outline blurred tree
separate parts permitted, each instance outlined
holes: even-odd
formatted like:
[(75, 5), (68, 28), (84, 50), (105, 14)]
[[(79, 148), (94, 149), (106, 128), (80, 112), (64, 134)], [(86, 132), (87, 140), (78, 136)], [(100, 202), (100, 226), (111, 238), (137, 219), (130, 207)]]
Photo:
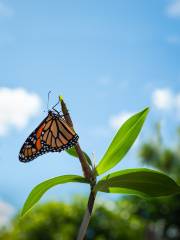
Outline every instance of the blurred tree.
[(180, 128), (177, 129), (177, 140), (174, 146), (170, 148), (170, 147), (165, 146), (162, 139), (160, 131), (160, 126), (161, 125), (157, 124), (155, 129), (156, 129), (154, 137), (148, 141), (149, 142), (143, 144), (140, 149), (139, 155), (142, 163), (154, 167), (163, 171), (172, 177), (179, 182), (180, 180)]
[[(76, 239), (76, 235), (83, 215), (86, 204), (86, 199), (78, 198), (69, 204), (53, 202), (42, 204), (37, 207), (20, 221), (17, 215), (12, 224), (12, 228), (2, 230), (0, 234), (0, 239), (4, 240), (69, 240)], [(87, 236), (87, 240), (107, 240), (128, 239), (126, 240), (135, 239), (143, 239), (143, 235), (144, 223), (138, 215), (134, 215), (134, 203), (124, 200), (119, 208), (119, 203), (105, 202), (100, 202), (96, 204), (95, 211), (91, 221)]]
[[(133, 203), (137, 205), (137, 209), (136, 214), (142, 217), (147, 223), (146, 229), (146, 233), (144, 239), (149, 240), (157, 239), (166, 240), (180, 240), (180, 195), (177, 195), (172, 197), (162, 198), (147, 200), (138, 199), (137, 197), (126, 197), (126, 199)], [(180, 181), (180, 129), (178, 129), (177, 134), (177, 140), (175, 144), (171, 148), (164, 145), (161, 135), (160, 131), (160, 127), (159, 123), (156, 127), (156, 129), (154, 137), (142, 145), (139, 152), (141, 163), (145, 164), (158, 169), (167, 173), (178, 182)]]

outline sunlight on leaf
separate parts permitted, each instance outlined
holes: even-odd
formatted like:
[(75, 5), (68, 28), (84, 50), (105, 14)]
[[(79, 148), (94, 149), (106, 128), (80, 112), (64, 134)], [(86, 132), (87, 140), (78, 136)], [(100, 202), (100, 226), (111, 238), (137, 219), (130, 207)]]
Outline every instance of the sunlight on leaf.
[(33, 189), (29, 195), (23, 207), (21, 214), (21, 216), (23, 216), (37, 203), (46, 191), (55, 186), (59, 184), (61, 184), (71, 182), (88, 183), (88, 181), (84, 178), (80, 176), (76, 175), (63, 175), (65, 176), (60, 176), (50, 179), (47, 180), (39, 184), (34, 188)]
[(103, 174), (105, 172), (112, 168), (117, 164), (118, 164), (128, 151), (135, 141), (138, 135), (139, 134), (144, 122), (149, 111), (149, 108), (145, 108), (144, 110), (136, 114), (131, 117), (124, 123), (115, 136), (109, 147), (103, 157), (99, 163), (96, 168), (96, 171), (97, 175)]
[(162, 173), (154, 170), (140, 168), (138, 169), (129, 169), (116, 172), (113, 173), (106, 176), (100, 180), (97, 184), (95, 188), (96, 191), (100, 191), (110, 193), (118, 193), (131, 194), (138, 195), (144, 197), (158, 197), (171, 195), (176, 194), (180, 192), (180, 188), (173, 179)]

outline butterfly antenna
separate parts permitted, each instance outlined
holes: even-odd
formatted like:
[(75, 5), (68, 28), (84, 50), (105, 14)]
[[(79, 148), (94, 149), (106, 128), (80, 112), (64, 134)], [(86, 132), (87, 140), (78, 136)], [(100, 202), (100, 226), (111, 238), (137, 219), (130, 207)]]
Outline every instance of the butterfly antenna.
[(59, 104), (59, 100), (52, 108), (53, 109)]
[(59, 100), (52, 108), (56, 113), (60, 114), (60, 112), (54, 108), (59, 104)]

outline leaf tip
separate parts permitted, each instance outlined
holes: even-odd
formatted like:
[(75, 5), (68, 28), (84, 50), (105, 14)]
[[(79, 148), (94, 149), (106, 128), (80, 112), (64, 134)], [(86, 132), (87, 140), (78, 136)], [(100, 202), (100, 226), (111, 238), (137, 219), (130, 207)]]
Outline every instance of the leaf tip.
[(143, 111), (144, 112), (145, 112), (149, 113), (150, 109), (150, 107), (145, 107)]
[(142, 111), (141, 113), (145, 116), (145, 119), (150, 111), (150, 107), (145, 107)]

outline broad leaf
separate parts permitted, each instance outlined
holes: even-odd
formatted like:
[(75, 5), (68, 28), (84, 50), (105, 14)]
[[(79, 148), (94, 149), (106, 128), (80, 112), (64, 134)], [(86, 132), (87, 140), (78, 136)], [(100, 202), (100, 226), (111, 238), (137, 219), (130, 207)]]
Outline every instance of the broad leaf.
[(139, 169), (129, 169), (116, 172), (113, 173), (106, 176), (96, 184), (95, 190), (98, 191), (110, 193), (119, 193), (132, 194), (141, 196), (146, 197), (158, 197), (171, 195), (175, 194), (180, 193), (180, 188), (175, 181), (166, 175), (160, 172), (148, 169), (141, 168)]
[[(77, 151), (76, 153), (75, 147), (73, 147), (71, 148), (66, 150), (67, 153), (72, 156), (78, 158)], [(87, 154), (88, 153), (83, 152), (89, 165), (92, 166), (92, 164), (91, 160)]]
[(21, 215), (22, 216), (30, 210), (40, 199), (45, 192), (51, 188), (59, 184), (61, 184), (71, 182), (88, 183), (88, 181), (84, 178), (80, 176), (76, 175), (63, 175), (65, 176), (60, 176), (50, 179), (47, 180), (39, 184), (32, 190), (27, 199), (23, 207)]
[(97, 175), (103, 174), (105, 172), (112, 168), (117, 164), (120, 162), (120, 161), (128, 151), (133, 144), (137, 137), (142, 127), (146, 117), (149, 110), (150, 109), (146, 108), (144, 110), (136, 114), (131, 117), (124, 123), (115, 136), (109, 147), (103, 157), (99, 163), (96, 168), (96, 171)]

